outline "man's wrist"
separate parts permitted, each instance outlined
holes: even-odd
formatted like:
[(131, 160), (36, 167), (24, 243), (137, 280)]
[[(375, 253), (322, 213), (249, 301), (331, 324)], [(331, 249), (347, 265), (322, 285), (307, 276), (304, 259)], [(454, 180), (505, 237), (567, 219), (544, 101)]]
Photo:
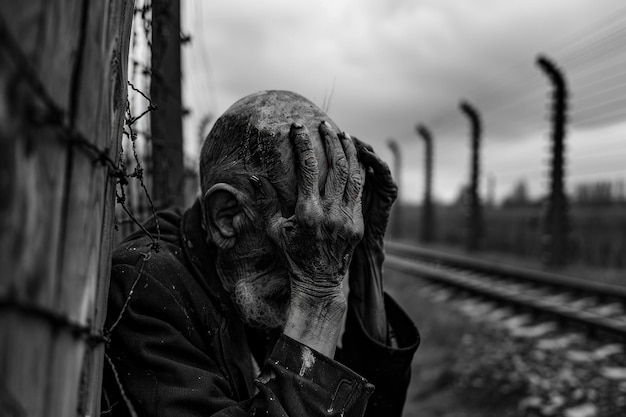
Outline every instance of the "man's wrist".
[(290, 305), (283, 333), (295, 340), (329, 357), (333, 358), (341, 328), (343, 317), (347, 308), (347, 302), (340, 287), (336, 292), (327, 294), (323, 297), (313, 297), (309, 294), (292, 291)]

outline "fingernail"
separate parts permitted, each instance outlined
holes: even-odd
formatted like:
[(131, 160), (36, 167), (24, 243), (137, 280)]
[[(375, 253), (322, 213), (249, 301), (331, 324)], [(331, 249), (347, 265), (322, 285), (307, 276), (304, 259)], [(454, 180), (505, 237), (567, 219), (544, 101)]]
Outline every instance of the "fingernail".
[(297, 129), (300, 129), (304, 127), (304, 125), (300, 123), (293, 123), (292, 126)]
[(250, 181), (255, 188), (260, 189), (262, 184), (261, 183), (260, 179), (255, 175), (251, 175), (249, 179), (250, 179)]
[(346, 139), (351, 140), (351, 136), (348, 133), (344, 131), (345, 132), (342, 132), (343, 135)]
[(323, 123), (326, 127), (330, 129), (332, 128), (329, 122), (327, 121), (323, 121)]

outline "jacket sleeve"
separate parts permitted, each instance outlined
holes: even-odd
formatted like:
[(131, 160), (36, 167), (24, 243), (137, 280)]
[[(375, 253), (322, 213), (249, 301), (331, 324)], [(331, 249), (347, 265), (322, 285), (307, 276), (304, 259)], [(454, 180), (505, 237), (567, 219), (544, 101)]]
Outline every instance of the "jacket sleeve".
[(375, 390), (370, 399), (365, 415), (369, 417), (380, 416), (390, 417), (401, 416), (411, 375), (411, 363), (420, 341), (419, 333), (415, 325), (403, 310), (389, 295), (385, 293), (385, 308), (389, 327), (394, 331), (398, 346), (393, 347), (382, 344), (370, 337), (367, 333), (355, 309), (349, 305), (346, 321), (346, 327), (342, 340), (342, 348), (337, 355), (337, 359), (346, 366), (364, 377), (375, 386)]
[(282, 334), (256, 382), (260, 393), (254, 400), (252, 411), (258, 415), (321, 416), (362, 416), (373, 388), (366, 380), (341, 364)]
[(192, 329), (197, 325), (185, 304), (167, 286), (143, 271), (138, 281), (139, 267), (127, 265), (115, 265), (113, 269), (106, 328), (112, 329), (107, 349), (108, 369), (105, 373), (103, 410), (114, 416), (132, 415), (128, 410), (131, 406), (138, 416), (162, 417), (229, 416), (261, 415), (266, 416), (362, 416), (373, 387), (363, 378), (344, 366), (283, 335), (279, 339), (254, 384), (257, 389), (252, 398), (237, 398), (233, 384), (220, 359), (211, 357), (211, 349), (203, 349), (203, 343)]

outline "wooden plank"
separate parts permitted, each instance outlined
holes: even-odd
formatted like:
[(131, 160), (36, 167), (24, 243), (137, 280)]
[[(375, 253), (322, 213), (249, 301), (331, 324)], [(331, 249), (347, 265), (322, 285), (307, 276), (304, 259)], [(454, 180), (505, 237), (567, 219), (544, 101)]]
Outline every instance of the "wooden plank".
[[(80, 324), (91, 325), (94, 331), (102, 331), (109, 280), (110, 256), (113, 228), (114, 178), (110, 176), (109, 168), (80, 153), (74, 153), (72, 157), (70, 179), (67, 195), (66, 226), (60, 263), (62, 280), (58, 288), (57, 309)], [(111, 0), (107, 2), (94, 2), (89, 4), (87, 31), (84, 36), (87, 44), (83, 54), (82, 71), (74, 94), (76, 98), (75, 127), (83, 136), (100, 149), (107, 149), (109, 159), (116, 161), (118, 156), (126, 101), (126, 72), (129, 40), (134, 2)], [(98, 415), (103, 351), (103, 345), (90, 346), (83, 341), (67, 335), (59, 338), (52, 362), (55, 366), (51, 372), (52, 378), (74, 381), (73, 386), (82, 388), (69, 392), (61, 387), (53, 388), (49, 394), (49, 407), (58, 410), (57, 415), (83, 414)]]
[[(15, 35), (17, 48), (7, 48), (7, 39), (0, 39), (0, 192), (7, 197), (0, 204), (0, 260), (3, 270), (0, 280), (0, 403), (0, 415), (66, 416), (77, 415), (98, 415), (103, 346), (93, 347), (62, 324), (65, 318), (99, 332), (103, 324), (108, 282), (115, 187), (107, 169), (75, 146), (69, 152), (68, 136), (57, 127), (37, 127), (32, 118), (41, 119), (42, 95), (49, 96), (66, 114), (65, 121), (97, 147), (110, 149), (110, 158), (116, 160), (126, 99), (126, 68), (133, 1), (78, 2), (67, 0), (42, 1), (26, 0), (18, 3), (0, 5), (3, 28)], [(25, 73), (9, 51), (21, 53), (43, 86), (44, 94), (23, 80)]]
[[(0, 148), (0, 193), (4, 196), (0, 210), (0, 264), (3, 270), (0, 281), (0, 299), (3, 305), (0, 315), (1, 333), (10, 335), (0, 345), (0, 374), (4, 392), (29, 415), (45, 415), (45, 394), (48, 383), (49, 349), (52, 342), (52, 327), (49, 322), (36, 315), (24, 313), (30, 308), (50, 309), (53, 303), (58, 258), (56, 249), (58, 245), (63, 208), (63, 195), (68, 148), (58, 138), (59, 132), (49, 126), (37, 126), (31, 121), (45, 113), (45, 106), (26, 78), (27, 74), (14, 50), (9, 44), (10, 39), (6, 36), (0, 42)], [(25, 33), (37, 32), (24, 26)], [(73, 61), (68, 56), (68, 65)], [(3, 21), (9, 20), (3, 15)]]
[(151, 59), (152, 74), (150, 89), (150, 94), (154, 102), (158, 106), (158, 110), (150, 115), (152, 142), (153, 181), (152, 198), (157, 208), (162, 208), (175, 204), (181, 204), (183, 200), (182, 192), (184, 183), (183, 170), (182, 109), (181, 86), (180, 4), (180, 0), (152, 0), (152, 39), (153, 45)]
[(40, 51), (42, 31), (41, 21), (45, 18), (45, 0), (21, 0), (17, 8), (15, 2), (4, 1), (0, 3), (0, 14), (9, 32), (17, 42), (20, 49), (32, 65), (34, 64)]
[(39, 0), (21, 0), (17, 2), (0, 2), (0, 13), (10, 32), (23, 53), (27, 57), (37, 76), (45, 85), (49, 95), (61, 109), (69, 109), (71, 79), (73, 75), (73, 68), (80, 45), (80, 31), (82, 7), (83, 3), (72, 0), (57, 0), (53, 1)]
[(83, 42), (82, 33), (83, 14), (86, 7), (85, 2), (70, 0), (56, 0), (44, 2), (45, 12), (41, 25), (41, 35), (37, 55), (34, 60), (39, 77), (45, 86), (48, 93), (57, 103), (61, 108), (71, 112), (72, 89), (75, 75), (80, 69), (79, 63), (81, 44)]
[(5, 311), (0, 314), (0, 364), (0, 416), (46, 416), (45, 401), (45, 392), (47, 381), (48, 356), (47, 349), (52, 339), (52, 329), (47, 323), (35, 318), (29, 317), (14, 311)]

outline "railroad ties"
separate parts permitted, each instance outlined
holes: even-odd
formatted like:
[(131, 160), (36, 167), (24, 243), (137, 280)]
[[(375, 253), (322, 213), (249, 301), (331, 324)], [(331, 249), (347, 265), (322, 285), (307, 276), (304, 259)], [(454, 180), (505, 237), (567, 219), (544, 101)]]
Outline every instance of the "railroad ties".
[[(454, 379), (464, 392), (479, 396), (486, 392), (497, 403), (504, 398), (517, 409), (517, 415), (579, 417), (609, 417), (626, 416), (626, 287), (606, 285), (556, 274), (547, 273), (438, 252), (387, 241), (385, 266), (390, 280), (410, 280), (414, 277), (421, 279), (413, 287), (419, 297), (450, 308), (474, 322), (455, 342), (458, 349), (450, 358), (453, 362)], [(451, 349), (433, 328), (444, 322), (423, 317), (413, 317), (424, 325), (424, 345), (442, 343), (442, 349)], [(459, 333), (459, 325), (450, 330)], [(459, 323), (470, 323), (461, 317)], [(434, 334), (435, 340), (427, 341)]]
[(612, 340), (626, 343), (626, 287), (596, 283), (561, 275), (505, 265), (419, 248), (394, 242), (387, 242), (385, 267), (419, 277), (433, 283), (508, 307), (544, 318), (553, 320), (565, 327), (585, 328), (591, 337)]

